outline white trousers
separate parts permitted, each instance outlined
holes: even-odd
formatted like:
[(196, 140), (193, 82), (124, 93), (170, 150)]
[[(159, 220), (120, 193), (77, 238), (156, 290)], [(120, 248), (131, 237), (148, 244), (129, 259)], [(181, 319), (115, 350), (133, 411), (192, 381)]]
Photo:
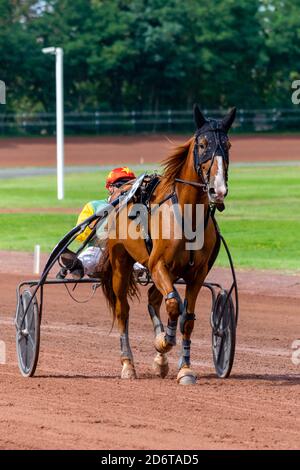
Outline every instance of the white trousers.
[[(86, 248), (79, 254), (78, 258), (82, 262), (84, 269), (84, 274), (90, 276), (91, 276), (96, 272), (102, 253), (102, 252), (101, 248), (97, 247), (90, 246)], [(134, 270), (140, 271), (139, 270), (145, 269), (143, 265), (137, 262), (133, 265)]]

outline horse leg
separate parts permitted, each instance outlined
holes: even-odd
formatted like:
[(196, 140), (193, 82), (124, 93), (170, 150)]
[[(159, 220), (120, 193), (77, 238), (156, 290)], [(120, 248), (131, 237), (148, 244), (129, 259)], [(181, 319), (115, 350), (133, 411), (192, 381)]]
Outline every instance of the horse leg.
[(190, 359), (191, 337), (194, 326), (195, 316), (194, 311), (197, 297), (206, 276), (206, 269), (205, 274), (201, 273), (192, 284), (187, 284), (186, 289), (186, 298), (184, 304), (184, 308), (180, 318), (180, 328), (182, 335), (182, 347), (181, 354), (178, 365), (179, 369), (177, 377), (177, 382), (182, 385), (196, 384), (196, 376), (191, 367)]
[[(154, 283), (148, 291), (148, 309), (154, 329), (154, 333), (155, 337), (164, 331), (163, 325), (160, 318), (160, 307), (162, 302), (163, 296), (156, 287)], [(161, 353), (157, 352), (153, 362), (153, 367), (155, 374), (164, 379), (168, 374), (169, 368), (168, 362), (166, 354)]]
[(130, 347), (128, 330), (129, 324), (129, 304), (127, 298), (128, 282), (132, 268), (132, 264), (129, 259), (126, 259), (126, 252), (124, 251), (121, 258), (115, 261), (113, 268), (113, 290), (116, 296), (115, 309), (115, 315), (117, 319), (118, 328), (120, 333), (121, 363), (122, 364), (121, 379), (136, 379), (136, 374), (134, 366), (132, 351)]
[(158, 352), (163, 354), (169, 351), (176, 343), (176, 333), (178, 318), (181, 312), (181, 300), (178, 293), (174, 287), (169, 273), (165, 265), (163, 260), (159, 260), (153, 267), (151, 271), (152, 278), (157, 288), (165, 298), (166, 308), (168, 315), (168, 322), (166, 332), (162, 331), (156, 335), (154, 343), (155, 347)]

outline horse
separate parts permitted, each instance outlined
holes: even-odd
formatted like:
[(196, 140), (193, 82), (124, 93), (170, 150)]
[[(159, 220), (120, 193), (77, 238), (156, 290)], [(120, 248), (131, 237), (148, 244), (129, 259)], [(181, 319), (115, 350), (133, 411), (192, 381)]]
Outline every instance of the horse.
[[(133, 379), (137, 377), (130, 345), (128, 328), (129, 322), (129, 299), (138, 296), (138, 287), (133, 271), (133, 265), (136, 260), (148, 269), (153, 282), (148, 291), (148, 308), (153, 325), (155, 337), (154, 342), (156, 353), (153, 364), (156, 375), (165, 378), (169, 371), (167, 354), (176, 343), (176, 334), (179, 317), (182, 340), (182, 348), (178, 366), (177, 383), (184, 385), (196, 384), (196, 375), (191, 365), (190, 354), (192, 333), (194, 328), (196, 300), (204, 281), (218, 254), (220, 245), (217, 227), (211, 214), (211, 209), (214, 205), (222, 211), (224, 207), (224, 199), (228, 192), (228, 175), (230, 143), (228, 133), (235, 119), (236, 108), (231, 109), (222, 120), (206, 118), (198, 105), (194, 105), (194, 116), (196, 130), (195, 135), (177, 149), (162, 162), (163, 171), (151, 196), (151, 206), (171, 208), (176, 202), (183, 215), (185, 205), (190, 205), (193, 218), (198, 204), (202, 205), (204, 217), (203, 228), (204, 238), (202, 246), (192, 251), (187, 249), (186, 236), (174, 238), (174, 228), (177, 222), (175, 216), (169, 238), (163, 238), (160, 233), (152, 242), (151, 250), (147, 247), (144, 238), (120, 237), (117, 232), (115, 237), (108, 238), (99, 269), (101, 273), (103, 293), (117, 323), (120, 335), (121, 355), (121, 379)], [(173, 283), (181, 277), (185, 282), (185, 298), (183, 302)], [(160, 317), (160, 308), (164, 298), (168, 318), (166, 331)], [(129, 217), (133, 203), (128, 203), (125, 214)], [(147, 210), (148, 220), (153, 219), (155, 211)], [(191, 225), (195, 228), (194, 218)]]

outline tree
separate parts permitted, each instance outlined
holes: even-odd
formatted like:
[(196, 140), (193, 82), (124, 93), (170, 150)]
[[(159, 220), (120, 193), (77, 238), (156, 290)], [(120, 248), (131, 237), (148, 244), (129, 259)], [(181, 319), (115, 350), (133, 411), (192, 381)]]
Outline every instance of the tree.
[(291, 79), (298, 78), (300, 43), (300, 5), (292, 0), (211, 0), (208, 5), (206, 0), (90, 0), (0, 0), (0, 27), (1, 79), (7, 83), (9, 108), (16, 111), (29, 110), (54, 111), (55, 97), (54, 65), (52, 58), (41, 53), (42, 46), (59, 46), (64, 48), (65, 77), (65, 106), (68, 111), (95, 109), (119, 110), (142, 109), (154, 110), (163, 109), (190, 109), (193, 102), (197, 101), (207, 108), (217, 108), (235, 105), (243, 108), (285, 106), (291, 106), (290, 99)]

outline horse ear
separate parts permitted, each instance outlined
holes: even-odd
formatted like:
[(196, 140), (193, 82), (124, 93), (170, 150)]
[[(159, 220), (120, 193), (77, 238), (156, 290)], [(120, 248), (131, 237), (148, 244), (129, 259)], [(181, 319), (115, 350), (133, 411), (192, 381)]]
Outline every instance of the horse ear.
[(195, 104), (193, 109), (194, 111), (194, 117), (195, 123), (197, 127), (197, 129), (199, 129), (205, 124), (206, 120), (199, 107), (198, 104)]
[(223, 127), (224, 127), (226, 132), (228, 132), (232, 125), (235, 119), (236, 115), (236, 107), (233, 107), (230, 112), (224, 117), (222, 121)]

